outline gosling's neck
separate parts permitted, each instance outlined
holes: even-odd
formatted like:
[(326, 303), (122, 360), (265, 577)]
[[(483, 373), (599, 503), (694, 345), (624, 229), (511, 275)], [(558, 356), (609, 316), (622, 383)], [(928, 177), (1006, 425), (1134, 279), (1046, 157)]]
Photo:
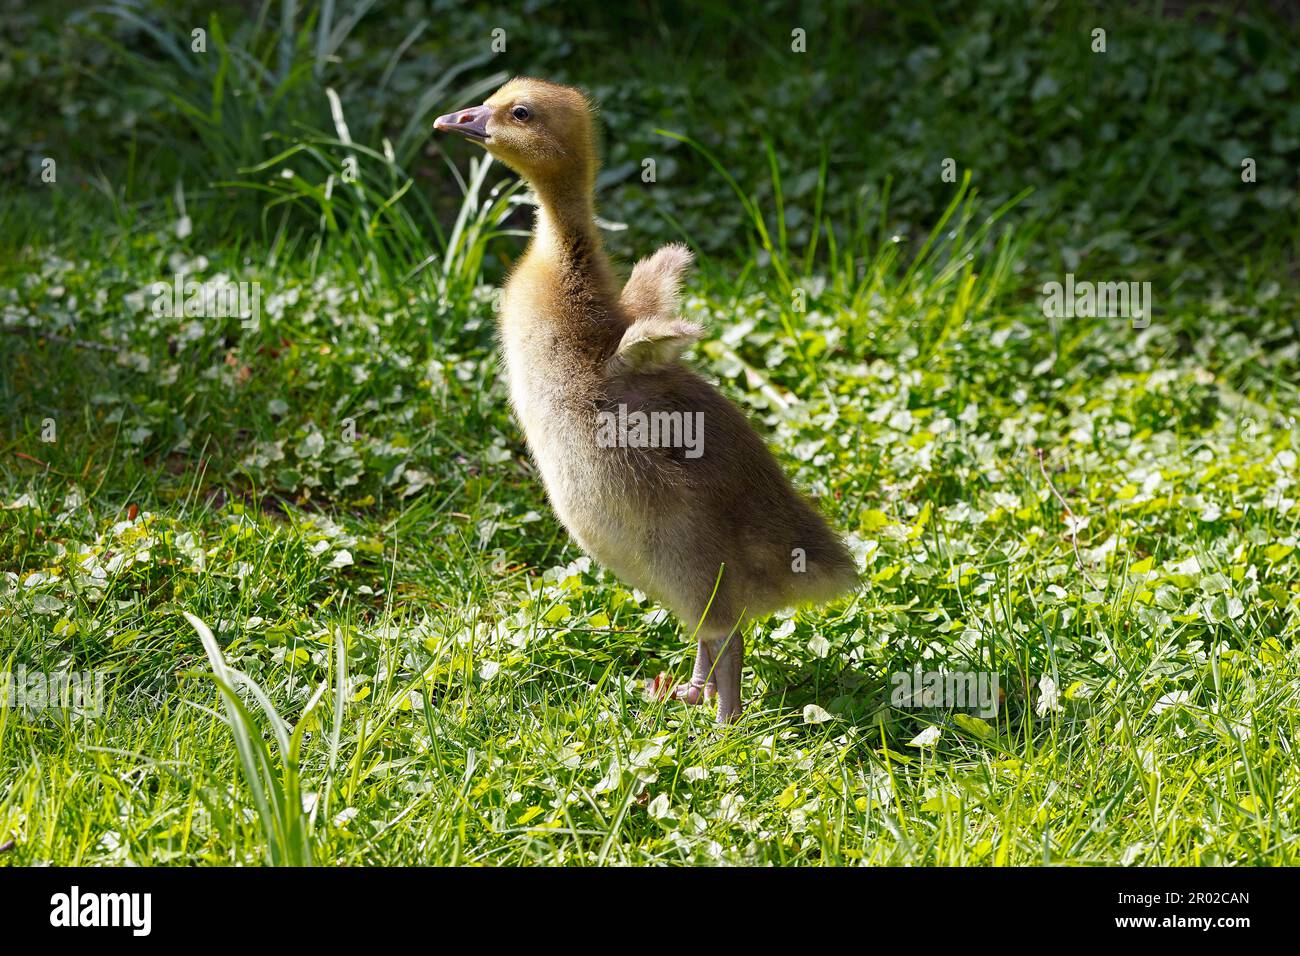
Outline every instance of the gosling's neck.
[(586, 300), (614, 295), (612, 274), (595, 219), (594, 198), (590, 175), (556, 180), (535, 180), (532, 184), (539, 202), (531, 254), (540, 258), (572, 288), (580, 288)]
[(535, 232), (541, 247), (549, 253), (562, 253), (567, 249), (582, 246), (594, 252), (600, 252), (600, 237), (594, 221), (594, 201), (589, 191), (577, 184), (547, 183), (535, 183), (534, 187), (539, 203)]
[(545, 312), (532, 314), (533, 321), (542, 320), (553, 342), (575, 361), (564, 374), (569, 382), (599, 378), (600, 371), (616, 348), (628, 323), (618, 304), (618, 286), (595, 221), (592, 177), (585, 176), (556, 181), (530, 180), (539, 202), (533, 237), (525, 257), (524, 270), (539, 282)]

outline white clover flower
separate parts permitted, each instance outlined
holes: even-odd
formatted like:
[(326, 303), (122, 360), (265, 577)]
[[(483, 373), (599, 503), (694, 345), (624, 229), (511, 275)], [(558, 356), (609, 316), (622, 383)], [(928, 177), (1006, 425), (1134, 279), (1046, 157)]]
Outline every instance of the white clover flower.
[(832, 715), (824, 709), (817, 705), (813, 704), (808, 704), (803, 711), (803, 718), (805, 723), (812, 724), (818, 724), (823, 723), (832, 719)]
[(1038, 686), (1040, 696), (1035, 708), (1036, 713), (1040, 718), (1044, 717), (1049, 713), (1060, 713), (1063, 709), (1058, 688), (1051, 677), (1045, 674), (1039, 679)]
[(934, 725), (924, 730), (909, 742), (909, 746), (921, 748), (932, 747), (936, 745), (941, 735), (940, 729)]
[(648, 812), (651, 817), (658, 820), (665, 819), (670, 816), (670, 807), (667, 794), (661, 793), (652, 800), (648, 806)]

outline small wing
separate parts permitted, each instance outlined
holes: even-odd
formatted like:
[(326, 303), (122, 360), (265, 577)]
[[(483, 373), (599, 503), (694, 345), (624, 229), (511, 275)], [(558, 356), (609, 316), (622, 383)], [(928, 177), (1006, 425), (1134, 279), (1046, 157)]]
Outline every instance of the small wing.
[(662, 367), (677, 361), (685, 350), (703, 335), (702, 326), (677, 318), (646, 318), (633, 322), (626, 330), (615, 353), (606, 363), (606, 372), (612, 375), (627, 371), (644, 371)]
[(685, 271), (692, 262), (693, 256), (689, 249), (682, 244), (674, 243), (661, 248), (652, 255), (636, 264), (620, 296), (620, 304), (634, 322), (654, 318), (669, 319), (676, 315), (678, 295)]

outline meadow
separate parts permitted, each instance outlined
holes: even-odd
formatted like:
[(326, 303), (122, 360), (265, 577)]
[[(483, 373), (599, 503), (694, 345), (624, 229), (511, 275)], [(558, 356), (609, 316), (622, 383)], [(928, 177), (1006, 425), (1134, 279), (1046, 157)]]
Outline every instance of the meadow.
[[(5, 11), (0, 51), (0, 409), (0, 673), (97, 675), (104, 693), (80, 708), (22, 707), (0, 697), (0, 865), (717, 865), (1272, 865), (1300, 863), (1300, 216), (1300, 69), (1297, 16), (1280, 6), (1030, 3), (785, 6), (641, 5), (624, 12), (561, 3), (443, 13), (367, 2), (53, 5)], [(692, 647), (663, 609), (585, 558), (553, 516), (510, 411), (494, 341), (495, 291), (532, 226), (527, 191), (472, 145), (432, 139), (432, 117), (480, 100), (515, 73), (581, 84), (600, 99), (606, 140), (599, 195), (607, 245), (627, 263), (674, 239), (697, 252), (682, 311), (708, 329), (691, 360), (760, 426), (783, 466), (850, 542), (864, 582), (851, 600), (763, 620), (751, 636), (745, 717), (719, 730), (708, 712), (647, 698), (645, 679), (689, 669)], [(892, 703), (897, 674), (966, 670), (998, 675), (998, 713)], [(1150, 283), (1154, 308), (1139, 316), (1054, 315), (1042, 289), (1067, 278)]]

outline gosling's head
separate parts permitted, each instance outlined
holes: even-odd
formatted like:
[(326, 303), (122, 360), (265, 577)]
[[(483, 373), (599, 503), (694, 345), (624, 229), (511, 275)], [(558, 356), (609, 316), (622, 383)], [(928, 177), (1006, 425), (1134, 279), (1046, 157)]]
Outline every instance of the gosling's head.
[(434, 124), (435, 131), (456, 133), (481, 144), (495, 157), (535, 184), (568, 180), (589, 184), (597, 165), (592, 104), (582, 92), (574, 88), (534, 79), (518, 78), (507, 82), (483, 104), (438, 117)]

